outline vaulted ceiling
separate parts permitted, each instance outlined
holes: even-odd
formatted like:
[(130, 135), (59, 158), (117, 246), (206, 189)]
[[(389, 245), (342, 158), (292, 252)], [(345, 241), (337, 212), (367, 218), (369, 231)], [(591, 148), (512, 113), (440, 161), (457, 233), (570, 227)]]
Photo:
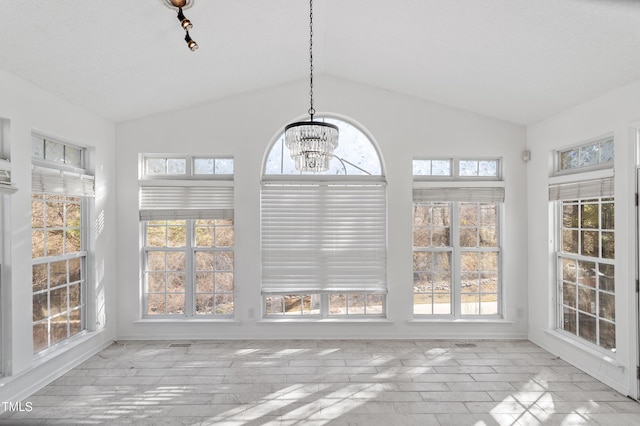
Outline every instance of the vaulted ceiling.
[[(640, 79), (640, 1), (626, 0), (314, 0), (314, 65), (319, 84), (326, 74), (521, 124), (530, 124), (609, 91)], [(194, 25), (191, 35), (201, 47), (196, 53), (188, 50), (174, 12), (164, 5), (164, 0), (0, 0), (0, 68), (78, 105), (116, 122), (174, 109), (308, 77), (308, 2), (304, 0), (196, 0), (185, 13)]]

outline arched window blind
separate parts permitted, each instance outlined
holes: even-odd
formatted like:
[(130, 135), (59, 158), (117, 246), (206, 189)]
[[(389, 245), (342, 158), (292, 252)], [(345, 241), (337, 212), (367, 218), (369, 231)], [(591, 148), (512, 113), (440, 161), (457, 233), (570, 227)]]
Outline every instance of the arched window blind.
[(367, 182), (364, 178), (362, 183), (333, 181), (289, 183), (264, 182), (262, 186), (261, 202), (262, 258), (262, 294), (315, 293), (386, 292), (386, 191), (384, 182)]

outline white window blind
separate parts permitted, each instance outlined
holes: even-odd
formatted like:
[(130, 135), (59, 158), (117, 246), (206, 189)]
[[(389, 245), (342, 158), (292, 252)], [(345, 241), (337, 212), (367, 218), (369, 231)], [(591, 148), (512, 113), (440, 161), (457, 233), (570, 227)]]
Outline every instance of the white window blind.
[(32, 193), (46, 193), (63, 194), (71, 196), (91, 197), (95, 197), (95, 192), (94, 177), (90, 175), (51, 168), (34, 166), (32, 170)]
[(413, 188), (413, 199), (415, 203), (426, 202), (449, 201), (478, 202), (489, 203), (504, 202), (505, 195), (505, 191), (503, 187), (431, 187), (427, 188)]
[(11, 194), (16, 192), (17, 188), (12, 184), (11, 177), (11, 164), (8, 160), (0, 159), (0, 194)]
[(141, 182), (139, 197), (139, 212), (141, 220), (176, 220), (199, 219), (233, 219), (234, 213), (234, 189), (231, 182), (226, 181), (218, 182), (198, 182), (181, 180), (183, 181)]
[(614, 178), (603, 178), (577, 182), (550, 185), (549, 190), (549, 200), (551, 201), (577, 199), (591, 198), (594, 197), (602, 197), (606, 198), (614, 196)]
[(384, 184), (378, 183), (372, 184), (324, 182), (292, 184), (263, 183), (261, 196), (262, 264), (262, 294), (353, 292), (386, 292), (386, 193)]

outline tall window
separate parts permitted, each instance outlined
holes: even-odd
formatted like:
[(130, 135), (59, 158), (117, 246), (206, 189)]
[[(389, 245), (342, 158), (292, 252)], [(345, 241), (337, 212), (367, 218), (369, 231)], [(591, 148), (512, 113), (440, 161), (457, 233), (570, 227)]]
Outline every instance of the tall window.
[(357, 128), (344, 121), (326, 118), (340, 128), (340, 144), (336, 150), (328, 172), (316, 174), (302, 174), (296, 172), (282, 135), (271, 148), (266, 160), (261, 195), (262, 291), (265, 317), (307, 317), (385, 316), (386, 310), (386, 191), (380, 158), (372, 142)]
[(143, 233), (143, 316), (150, 318), (174, 317), (228, 317), (234, 315), (234, 277), (233, 158), (187, 156), (161, 156), (143, 155), (141, 159), (140, 204), (140, 216)]
[(432, 176), (447, 177), (452, 180), (468, 177), (484, 180), (484, 178), (495, 179), (499, 177), (499, 160), (420, 159), (414, 160), (413, 223), (414, 316), (499, 316), (501, 312), (501, 282), (500, 213), (504, 195), (504, 188), (500, 186), (441, 186), (431, 180)]
[(557, 204), (557, 247), (556, 251), (557, 267), (557, 328), (607, 350), (616, 352), (615, 324), (615, 248), (614, 215), (615, 211), (613, 177), (554, 185), (550, 186), (550, 200)]
[(85, 170), (86, 151), (81, 148), (53, 141), (37, 136), (32, 136), (32, 155), (34, 166), (32, 174), (32, 259), (33, 325), (33, 347), (35, 354), (69, 337), (79, 334), (86, 329), (87, 245), (87, 217), (90, 201), (94, 195), (93, 177)]

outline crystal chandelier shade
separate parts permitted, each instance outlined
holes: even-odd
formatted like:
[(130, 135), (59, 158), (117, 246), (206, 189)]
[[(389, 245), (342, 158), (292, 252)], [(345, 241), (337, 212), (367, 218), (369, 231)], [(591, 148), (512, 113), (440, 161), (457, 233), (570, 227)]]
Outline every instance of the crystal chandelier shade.
[(329, 123), (313, 121), (315, 110), (313, 104), (313, 0), (310, 0), (310, 37), (309, 46), (310, 68), (310, 106), (309, 111), (310, 121), (293, 123), (285, 126), (285, 144), (295, 165), (296, 170), (303, 172), (323, 172), (328, 170), (335, 149), (338, 145), (338, 127)]
[(285, 143), (295, 164), (296, 170), (303, 172), (322, 172), (328, 170), (335, 149), (338, 145), (338, 127), (329, 123), (309, 121), (310, 122), (299, 122), (288, 125), (285, 129)]

